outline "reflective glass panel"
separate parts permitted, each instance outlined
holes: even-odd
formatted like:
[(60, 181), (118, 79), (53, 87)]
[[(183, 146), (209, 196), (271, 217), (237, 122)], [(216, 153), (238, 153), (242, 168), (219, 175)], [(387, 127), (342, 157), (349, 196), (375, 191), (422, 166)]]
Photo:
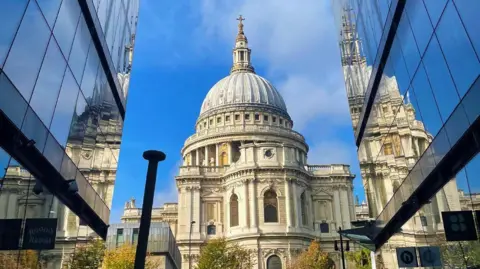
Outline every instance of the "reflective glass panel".
[(20, 128), (27, 109), (27, 103), (21, 95), (15, 88), (10, 81), (5, 75), (4, 73), (0, 73), (0, 108), (9, 118), (16, 126)]
[(35, 1), (31, 1), (28, 6), (27, 10), (25, 14), (5, 64), (4, 71), (16, 87), (27, 100), (29, 100), (47, 47), (50, 35), (50, 31)]
[(2, 67), (8, 52), (8, 51), (16, 33), (28, 2), (27, 0), (5, 0), (1, 2), (0, 15), (0, 67)]
[(47, 140), (43, 154), (52, 165), (59, 171), (61, 167), (64, 154), (64, 150), (58, 143), (54, 137), (50, 134), (49, 133)]
[(93, 95), (97, 74), (99, 69), (103, 72), (102, 66), (99, 67), (99, 61), (97, 53), (95, 46), (91, 43), (85, 68), (81, 84), (81, 88), (84, 95), (86, 99), (90, 102)]
[(420, 107), (420, 111), (421, 117), (427, 131), (432, 135), (436, 135), (442, 125), (442, 123), (434, 97), (428, 80), (424, 69), (422, 64), (420, 65), (412, 83), (412, 89), (415, 94), (417, 103)]
[(31, 106), (46, 126), (50, 125), (51, 120), (63, 78), (65, 72), (66, 64), (65, 60), (54, 38), (51, 38), (40, 72), (30, 103)]
[(444, 53), (446, 60), (451, 72), (459, 94), (462, 97), (480, 73), (480, 65), (472, 46), (464, 29), (457, 12), (452, 2), (449, 2), (443, 14), (437, 29), (436, 32), (438, 39)]
[(80, 9), (79, 5), (77, 1), (63, 1), (57, 18), (53, 32), (62, 51), (65, 56), (69, 55), (72, 44), (79, 19), (80, 13)]
[(408, 15), (411, 26), (420, 54), (423, 54), (432, 34), (433, 30), (424, 5), (422, 1), (407, 1), (406, 7), (406, 11)]
[(83, 16), (80, 16), (80, 20), (78, 24), (77, 29), (72, 48), (69, 58), (68, 62), (74, 76), (79, 84), (81, 82), (90, 44), (91, 40), (90, 33)]
[(480, 32), (478, 29), (478, 12), (480, 9), (480, 1), (462, 0), (455, 0), (454, 2), (459, 14), (463, 24), (465, 27), (471, 42), (472, 42), (476, 51), (477, 55), (480, 55)]
[(401, 45), (406, 64), (407, 69), (411, 77), (414, 74), (420, 60), (420, 56), (410, 24), (408, 17), (406, 12), (404, 12), (401, 19), (400, 24), (397, 31), (397, 39), (401, 41)]
[(49, 26), (53, 29), (54, 24), (57, 17), (57, 16), (61, 2), (61, 0), (36, 0), (42, 12), (46, 19)]
[(55, 110), (50, 130), (55, 137), (62, 146), (65, 146), (66, 141), (69, 133), (72, 121), (72, 118), (79, 90), (74, 78), (70, 71), (67, 68), (60, 93)]
[(427, 9), (429, 16), (433, 26), (435, 27), (436, 26), (448, 0), (423, 0)]
[(47, 129), (40, 119), (31, 108), (29, 108), (26, 115), (24, 122), (23, 121), (22, 131), (26, 137), (35, 141), (35, 147), (41, 152), (43, 151), (48, 134), (48, 130)]
[(444, 123), (448, 118), (458, 103), (459, 101), (459, 97), (452, 79), (436, 37), (434, 36), (432, 39), (424, 56), (423, 61), (427, 74), (430, 79), (431, 86)]

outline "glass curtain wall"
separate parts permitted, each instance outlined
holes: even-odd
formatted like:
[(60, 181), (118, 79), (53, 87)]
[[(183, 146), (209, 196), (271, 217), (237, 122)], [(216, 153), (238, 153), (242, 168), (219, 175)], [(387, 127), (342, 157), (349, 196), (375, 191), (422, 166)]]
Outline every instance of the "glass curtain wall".
[[(126, 97), (131, 67), (138, 8), (138, 1), (91, 0), (87, 1), (63, 0), (0, 0), (0, 108), (0, 112), (21, 131), (23, 135), (32, 141), (33, 145), (58, 172), (64, 180), (75, 180), (78, 186), (78, 193), (86, 203), (104, 222), (108, 224), (120, 148), (123, 125), (123, 118), (119, 108)], [(8, 268), (60, 268), (66, 265), (76, 247), (98, 236), (66, 206), (41, 184), (47, 178), (37, 179), (2, 148), (0, 148), (0, 221), (8, 219), (21, 219), (23, 232), (25, 220), (32, 218), (57, 218), (55, 250), (44, 250), (0, 251), (0, 267), (8, 263)], [(90, 16), (101, 23), (101, 28), (93, 30), (89, 20)], [(92, 7), (93, 13), (87, 15), (79, 2), (84, 2)], [(103, 51), (96, 40), (107, 44), (108, 49)], [(121, 92), (120, 96), (115, 97), (115, 92)]]
[[(402, 205), (439, 164), (477, 118), (480, 111), (478, 104), (480, 93), (478, 78), (480, 74), (480, 38), (475, 17), (480, 5), (477, 1), (455, 0), (424, 0), (420, 1), (370, 0), (362, 1), (337, 1), (334, 5), (339, 33), (340, 46), (347, 93), (353, 125), (358, 140), (358, 154), (365, 191), (371, 217), (376, 219), (376, 225), (380, 228), (392, 219)], [(466, 260), (464, 255), (458, 254), (456, 258), (447, 257), (449, 248), (462, 252), (461, 244), (446, 244), (441, 213), (447, 211), (478, 210), (477, 202), (480, 183), (476, 178), (479, 157), (475, 157), (455, 176), (394, 235), (381, 249), (382, 263), (385, 268), (397, 268), (396, 247), (435, 245), (441, 246), (444, 264), (456, 261), (462, 263), (449, 268), (466, 268), (480, 263)], [(397, 28), (383, 66), (379, 69), (384, 46), (387, 41), (396, 8), (400, 2), (406, 2), (400, 17), (396, 23)], [(373, 77), (380, 69), (379, 82), (375, 96), (371, 96)], [(373, 101), (369, 114), (364, 111), (370, 97)], [(360, 125), (365, 117), (366, 123), (363, 134), (359, 133)], [(470, 251), (479, 249), (474, 245), (465, 247)], [(480, 145), (472, 144), (475, 148)]]

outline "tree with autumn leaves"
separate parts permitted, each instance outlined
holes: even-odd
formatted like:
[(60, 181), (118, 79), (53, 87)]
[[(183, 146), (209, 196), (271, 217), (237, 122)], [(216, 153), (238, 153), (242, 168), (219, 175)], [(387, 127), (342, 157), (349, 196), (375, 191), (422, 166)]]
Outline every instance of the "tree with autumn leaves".
[(209, 240), (201, 249), (200, 257), (195, 269), (251, 269), (253, 265), (253, 252), (244, 248), (238, 244), (227, 242), (225, 238)]
[(291, 269), (329, 269), (334, 268), (334, 263), (327, 253), (323, 252), (320, 247), (320, 244), (316, 241), (312, 241), (308, 249), (293, 259), (292, 263), (286, 268)]
[(5, 269), (9, 268), (24, 269), (41, 269), (45, 268), (44, 263), (39, 257), (38, 251), (30, 250), (22, 250), (18, 251), (4, 251), (0, 252), (0, 269), (5, 268)]
[[(135, 245), (128, 244), (124, 244), (114, 249), (107, 250), (103, 241), (99, 240), (94, 240), (83, 246), (78, 246), (73, 255), (71, 256), (70, 261), (65, 264), (64, 269), (96, 269), (100, 268), (105, 269), (134, 269), (134, 264), (136, 249)], [(147, 257), (146, 263), (144, 269), (153, 269), (158, 267), (157, 263)]]

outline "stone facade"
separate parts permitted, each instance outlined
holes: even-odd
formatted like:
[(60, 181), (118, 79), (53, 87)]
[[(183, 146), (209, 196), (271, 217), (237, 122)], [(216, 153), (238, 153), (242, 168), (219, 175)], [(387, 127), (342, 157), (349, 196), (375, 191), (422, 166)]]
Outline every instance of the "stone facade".
[[(157, 208), (152, 208), (152, 218), (151, 222), (164, 222), (169, 224), (172, 233), (175, 237), (177, 236), (178, 218), (178, 203), (166, 203), (162, 206)], [(123, 223), (139, 223), (141, 216), (142, 208), (136, 207), (136, 202), (133, 197), (131, 200), (125, 203), (124, 211), (120, 221)]]
[[(178, 221), (172, 229), (176, 231), (176, 239), (183, 257), (182, 268), (189, 268), (189, 261), (194, 266), (199, 255), (201, 245), (213, 238), (224, 237), (255, 251), (255, 268), (264, 269), (272, 256), (279, 256), (284, 268), (291, 258), (308, 247), (312, 240), (319, 239), (324, 250), (332, 253), (332, 257), (339, 265), (339, 256), (334, 250), (334, 240), (338, 239), (337, 227), (348, 229), (355, 218), (353, 191), (353, 176), (348, 165), (339, 164), (327, 165), (307, 165), (308, 146), (303, 136), (292, 129), (294, 123), (288, 114), (282, 97), (270, 82), (255, 74), (250, 58), (251, 51), (248, 47), (248, 41), (243, 31), (242, 17), (233, 53), (234, 61), (230, 76), (223, 79), (212, 88), (205, 99), (195, 127), (196, 132), (187, 139), (182, 150), (183, 163), (176, 178), (178, 190)], [(126, 222), (138, 220), (139, 209), (127, 204), (122, 220)], [(154, 209), (154, 219), (162, 220), (174, 216), (166, 214), (169, 203), (161, 209)]]

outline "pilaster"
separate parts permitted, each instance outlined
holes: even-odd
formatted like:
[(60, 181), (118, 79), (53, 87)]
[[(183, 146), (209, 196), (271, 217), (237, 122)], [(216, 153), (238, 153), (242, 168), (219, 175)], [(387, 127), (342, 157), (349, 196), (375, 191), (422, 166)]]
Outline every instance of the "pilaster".
[(257, 180), (254, 178), (250, 180), (249, 188), (250, 194), (249, 196), (250, 200), (250, 212), (249, 210), (250, 216), (250, 224), (251, 232), (256, 233), (258, 232), (258, 228), (257, 209)]
[(298, 228), (299, 226), (300, 221), (299, 220), (300, 214), (298, 214), (299, 210), (298, 198), (296, 197), (298, 196), (297, 189), (297, 185), (296, 181), (293, 181), (292, 184), (292, 192), (293, 206), (293, 210), (292, 210), (294, 222), (293, 223), (295, 228)]
[(244, 197), (242, 205), (244, 213), (242, 217), (242, 220), (241, 225), (243, 229), (247, 229), (248, 228), (248, 224), (249, 208), (249, 201), (248, 196), (249, 198), (248, 188), (248, 184), (249, 180), (247, 179), (242, 181), (243, 183)]
[(337, 226), (338, 227), (334, 227), (335, 229), (336, 230), (337, 230), (339, 225), (342, 225), (342, 216), (340, 202), (340, 196), (339, 191), (337, 188), (334, 192), (333, 202), (334, 204), (334, 220)]
[(219, 164), (219, 147), (218, 143), (216, 144), (215, 145), (215, 166), (217, 166), (218, 168)]
[(291, 193), (290, 195), (291, 189), (290, 191), (291, 185), (291, 180), (290, 179), (286, 179), (285, 182), (285, 193), (286, 209), (286, 213), (287, 229), (289, 229), (292, 227), (291, 210)]

